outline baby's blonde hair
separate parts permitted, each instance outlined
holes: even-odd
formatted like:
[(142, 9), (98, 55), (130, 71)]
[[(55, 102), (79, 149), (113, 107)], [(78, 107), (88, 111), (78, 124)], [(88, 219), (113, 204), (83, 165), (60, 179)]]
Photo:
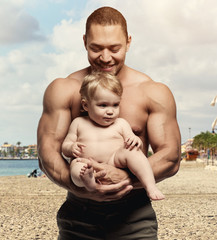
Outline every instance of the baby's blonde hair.
[(98, 86), (100, 86), (108, 90), (121, 97), (123, 90), (121, 83), (116, 76), (112, 75), (108, 73), (100, 72), (92, 72), (91, 74), (87, 75), (84, 79), (80, 89), (81, 99), (85, 99), (85, 100), (89, 101), (92, 99), (93, 99), (95, 93)]

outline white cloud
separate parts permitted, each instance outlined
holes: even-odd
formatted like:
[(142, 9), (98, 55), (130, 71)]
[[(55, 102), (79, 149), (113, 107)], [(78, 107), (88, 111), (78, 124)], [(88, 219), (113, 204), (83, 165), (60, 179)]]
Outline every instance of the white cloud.
[(53, 44), (57, 50), (60, 50), (64, 52), (77, 50), (83, 50), (83, 44), (82, 37), (84, 33), (84, 26), (85, 22), (82, 20), (78, 22), (72, 22), (72, 20), (62, 20), (60, 24), (56, 25), (53, 32), (52, 39)]
[(23, 5), (24, 1), (9, 1), (3, 0), (3, 2), (1, 2), (0, 21), (0, 44), (4, 44), (6, 45), (10, 44), (26, 42), (30, 41), (35, 40), (39, 41), (44, 40), (44, 36), (42, 36), (40, 32), (39, 25), (36, 19), (23, 10)]
[[(45, 89), (51, 81), (58, 77), (65, 77), (72, 72), (78, 69), (82, 66), (86, 66), (84, 59), (86, 59), (86, 51), (84, 48), (82, 40), (83, 33), (82, 28), (83, 23), (63, 20), (58, 25), (54, 26), (52, 35), (46, 38), (50, 41), (47, 42), (30, 43), (10, 50), (7, 54), (0, 56), (0, 82), (1, 86), (0, 91), (1, 98), (0, 99), (1, 112), (5, 112), (0, 117), (1, 126), (0, 128), (2, 142), (7, 141), (11, 142), (21, 140), (27, 144), (36, 142), (36, 130), (39, 118), (42, 111), (42, 100)], [(4, 136), (8, 136), (3, 139), (2, 138)]]
[[(210, 130), (212, 122), (217, 113), (216, 109), (209, 106), (210, 101), (217, 93), (217, 87), (216, 83), (217, 77), (217, 29), (217, 3), (213, 0), (191, 0), (187, 1), (173, 0), (134, 1), (116, 0), (107, 1), (103, 0), (89, 0), (80, 14), (81, 19), (74, 21), (73, 8), (69, 9), (68, 15), (73, 19), (64, 19), (54, 26), (51, 35), (46, 37), (47, 42), (38, 42), (18, 47), (10, 51), (4, 56), (0, 56), (0, 79), (1, 87), (0, 92), (1, 96), (0, 101), (2, 115), (0, 132), (3, 137), (6, 133), (8, 124), (11, 123), (9, 136), (13, 139), (13, 132), (16, 131), (14, 120), (16, 119), (17, 124), (23, 131), (26, 139), (31, 139), (30, 133), (35, 134), (38, 119), (41, 113), (42, 105), (42, 96), (46, 86), (55, 78), (65, 76), (88, 65), (86, 53), (82, 37), (84, 32), (86, 18), (93, 10), (104, 5), (110, 5), (121, 11), (128, 21), (129, 32), (132, 36), (132, 44), (127, 56), (127, 65), (150, 75), (154, 80), (166, 83), (171, 89), (176, 99), (178, 111), (178, 118), (184, 141), (188, 136), (188, 128), (191, 127), (192, 136), (206, 130)], [(22, 9), (25, 1), (5, 1), (1, 7), (0, 20), (6, 12), (12, 17), (11, 21), (15, 21), (15, 15), (18, 20), (15, 25), (20, 31), (11, 27), (7, 27), (6, 35), (10, 42), (27, 41), (40, 38), (40, 30), (36, 19)], [(1, 20), (0, 24), (1, 30), (3, 26)], [(4, 42), (0, 36), (0, 43)], [(26, 29), (29, 34), (23, 33)], [(50, 9), (52, 13), (52, 4)]]
[(0, 99), (0, 110), (2, 114), (0, 116), (1, 127), (0, 128), (1, 142), (7, 141), (13, 144), (17, 141), (21, 141), (24, 144), (36, 143), (36, 132), (37, 126), (42, 109), (42, 103), (43, 93), (47, 84), (45, 77), (46, 68), (51, 64), (51, 59), (42, 53), (42, 47), (29, 45), (20, 49), (12, 50), (5, 56), (0, 57), (0, 64), (4, 62), (4, 66), (0, 71), (1, 76), (0, 81), (1, 86), (0, 91), (1, 98)]
[(49, 0), (49, 2), (54, 3), (64, 3), (66, 1), (64, 0)]
[(65, 11), (65, 13), (66, 15), (72, 18), (76, 15), (75, 10), (73, 9), (69, 9), (71, 10)]
[(46, 72), (47, 72), (47, 79), (52, 80), (57, 77), (65, 77), (72, 72), (85, 67), (88, 65), (87, 57), (86, 56), (86, 52), (83, 41), (84, 27), (85, 23), (84, 19), (80, 19), (82, 20), (76, 22), (72, 22), (72, 20), (62, 20), (60, 24), (56, 25), (51, 36), (51, 41), (53, 45), (57, 52), (52, 54), (53, 62), (54, 60), (54, 65), (48, 68)]

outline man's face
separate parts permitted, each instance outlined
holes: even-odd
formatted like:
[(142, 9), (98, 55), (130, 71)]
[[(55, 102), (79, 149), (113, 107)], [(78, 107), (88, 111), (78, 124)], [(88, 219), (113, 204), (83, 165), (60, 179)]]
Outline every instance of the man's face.
[(88, 54), (88, 58), (89, 62), (94, 70), (105, 71), (116, 75), (120, 71), (123, 66), (125, 61), (126, 53), (128, 51), (130, 44), (130, 40), (131, 42), (130, 36), (127, 41), (124, 33), (120, 25), (112, 25), (104, 26), (97, 24), (92, 24), (89, 32), (86, 38), (85, 44)]

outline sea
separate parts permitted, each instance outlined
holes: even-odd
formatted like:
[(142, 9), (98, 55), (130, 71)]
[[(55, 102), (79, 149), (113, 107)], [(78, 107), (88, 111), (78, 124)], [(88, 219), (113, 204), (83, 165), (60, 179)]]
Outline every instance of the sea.
[(38, 169), (39, 171), (38, 160), (36, 159), (27, 159), (23, 160), (13, 159), (7, 160), (3, 159), (5, 160), (0, 160), (0, 176), (9, 176), (22, 175), (26, 175), (26, 176), (30, 173), (35, 169)]

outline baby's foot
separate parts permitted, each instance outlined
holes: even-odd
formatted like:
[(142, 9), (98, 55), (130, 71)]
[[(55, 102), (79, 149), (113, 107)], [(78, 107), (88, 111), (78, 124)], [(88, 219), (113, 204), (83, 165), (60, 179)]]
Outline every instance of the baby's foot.
[(158, 200), (162, 200), (166, 198), (165, 197), (161, 191), (157, 188), (154, 188), (154, 189), (147, 191), (147, 193), (150, 199), (154, 201)]
[(80, 172), (80, 176), (84, 184), (85, 188), (89, 191), (94, 191), (96, 188), (96, 184), (95, 180), (93, 167), (91, 162), (90, 160), (87, 164), (82, 167)]
[(91, 160), (84, 158), (76, 158), (75, 161), (78, 162), (82, 162), (87, 164), (91, 164)]

